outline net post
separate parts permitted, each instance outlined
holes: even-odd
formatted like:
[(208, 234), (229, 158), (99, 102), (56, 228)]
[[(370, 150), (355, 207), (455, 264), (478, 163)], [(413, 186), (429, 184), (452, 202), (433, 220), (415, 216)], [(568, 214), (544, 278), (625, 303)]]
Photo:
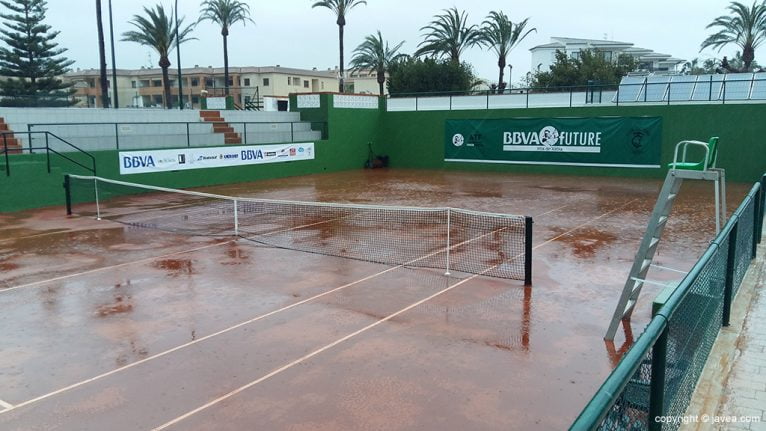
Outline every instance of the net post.
[(65, 191), (66, 215), (72, 215), (71, 196), (71, 186), (70, 177), (67, 173), (64, 177), (63, 187)]
[(669, 330), (666, 321), (663, 330), (652, 349), (651, 372), (651, 378), (649, 400), (649, 431), (662, 431), (662, 423), (656, 419), (664, 415), (665, 377), (668, 338)]
[(532, 286), (532, 250), (533, 228), (533, 218), (526, 215), (525, 220), (525, 238), (524, 277), (525, 286)]
[(233, 201), (234, 209), (234, 232), (235, 236), (239, 237), (239, 233), (238, 212), (238, 202), (235, 198)]
[(450, 276), (450, 257), (451, 235), (451, 209), (447, 208), (447, 236), (446, 259), (446, 269), (445, 276)]
[(97, 215), (97, 220), (101, 220), (100, 211), (100, 207), (98, 191), (98, 178), (94, 176), (94, 183), (95, 199)]

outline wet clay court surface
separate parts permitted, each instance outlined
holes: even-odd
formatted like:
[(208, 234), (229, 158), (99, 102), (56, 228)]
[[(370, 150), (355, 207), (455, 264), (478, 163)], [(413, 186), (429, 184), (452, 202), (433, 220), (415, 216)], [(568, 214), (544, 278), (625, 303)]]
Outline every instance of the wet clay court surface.
[[(220, 194), (309, 201), (450, 207), (534, 216), (534, 286), (525, 288), (522, 282), (456, 273), (447, 278), (441, 270), (392, 266), (267, 247), (229, 238), (194, 237), (143, 229), (82, 217), (66, 217), (62, 207), (0, 215), (0, 430), (125, 430), (148, 429), (198, 430), (525, 429), (566, 429), (619, 359), (630, 333), (620, 333), (615, 345), (606, 345), (602, 339), (662, 182), (656, 180), (421, 171), (380, 170), (311, 176), (201, 189)], [(675, 208), (655, 263), (687, 271), (714, 236), (713, 184), (686, 182)], [(636, 337), (650, 318), (651, 301), (662, 288), (646, 286), (631, 326)], [(728, 184), (729, 211), (744, 197), (748, 185)], [(680, 278), (676, 273), (653, 272), (650, 279), (670, 281)]]

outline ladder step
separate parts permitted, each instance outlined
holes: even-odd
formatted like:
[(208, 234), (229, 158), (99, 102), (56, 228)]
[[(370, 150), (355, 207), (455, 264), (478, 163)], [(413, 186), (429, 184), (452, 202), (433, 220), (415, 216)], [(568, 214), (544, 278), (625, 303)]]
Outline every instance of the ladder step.
[(667, 200), (667, 201), (671, 201), (675, 199), (676, 198), (678, 194), (676, 193), (672, 193), (668, 195)]
[(673, 286), (673, 282), (667, 283), (663, 283), (644, 279), (640, 279), (635, 277), (630, 277), (635, 281), (640, 281), (640, 282), (645, 284), (649, 284), (661, 287), (665, 287), (665, 288)]
[(660, 238), (656, 237), (653, 237), (651, 241), (648, 249), (650, 250), (656, 248), (660, 241)]
[(653, 259), (644, 259), (640, 272), (642, 273), (647, 270), (650, 266), (654, 266), (652, 264)]

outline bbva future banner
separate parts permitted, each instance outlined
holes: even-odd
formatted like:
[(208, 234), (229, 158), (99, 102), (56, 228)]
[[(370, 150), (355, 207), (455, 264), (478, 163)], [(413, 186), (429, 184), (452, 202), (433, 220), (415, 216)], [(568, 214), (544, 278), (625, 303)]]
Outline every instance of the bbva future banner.
[(660, 168), (662, 121), (661, 117), (592, 117), (588, 118), (527, 118), (471, 120), (446, 120), (445, 161), (452, 162), (526, 164), (653, 168)]
[(210, 168), (214, 168), (308, 160), (315, 159), (314, 143), (290, 143), (292, 144), (195, 148), (167, 150), (130, 151), (119, 153), (120, 171), (121, 175), (144, 173)]

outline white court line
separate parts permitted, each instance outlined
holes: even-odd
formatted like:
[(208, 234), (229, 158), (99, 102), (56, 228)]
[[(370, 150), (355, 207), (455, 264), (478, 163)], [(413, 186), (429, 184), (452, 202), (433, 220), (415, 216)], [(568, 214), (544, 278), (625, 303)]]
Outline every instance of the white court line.
[[(180, 422), (197, 413), (236, 395), (315, 356), (367, 331), (376, 327), (418, 306), (490, 271), (500, 265), (495, 265), (456, 283), (385, 317), (307, 354), (253, 381), (207, 403), (153, 429), (152, 431), (160, 431)], [(623, 205), (588, 221), (554, 238), (537, 245), (532, 249), (537, 249), (546, 245), (565, 235), (573, 232), (613, 213), (640, 199), (634, 199)], [(514, 258), (518, 258), (521, 254)]]
[[(2, 400), (0, 400), (0, 407), (1, 407), (6, 410), (11, 409), (14, 407), (13, 405)], [(0, 410), (0, 412), (4, 411), (5, 410)]]

